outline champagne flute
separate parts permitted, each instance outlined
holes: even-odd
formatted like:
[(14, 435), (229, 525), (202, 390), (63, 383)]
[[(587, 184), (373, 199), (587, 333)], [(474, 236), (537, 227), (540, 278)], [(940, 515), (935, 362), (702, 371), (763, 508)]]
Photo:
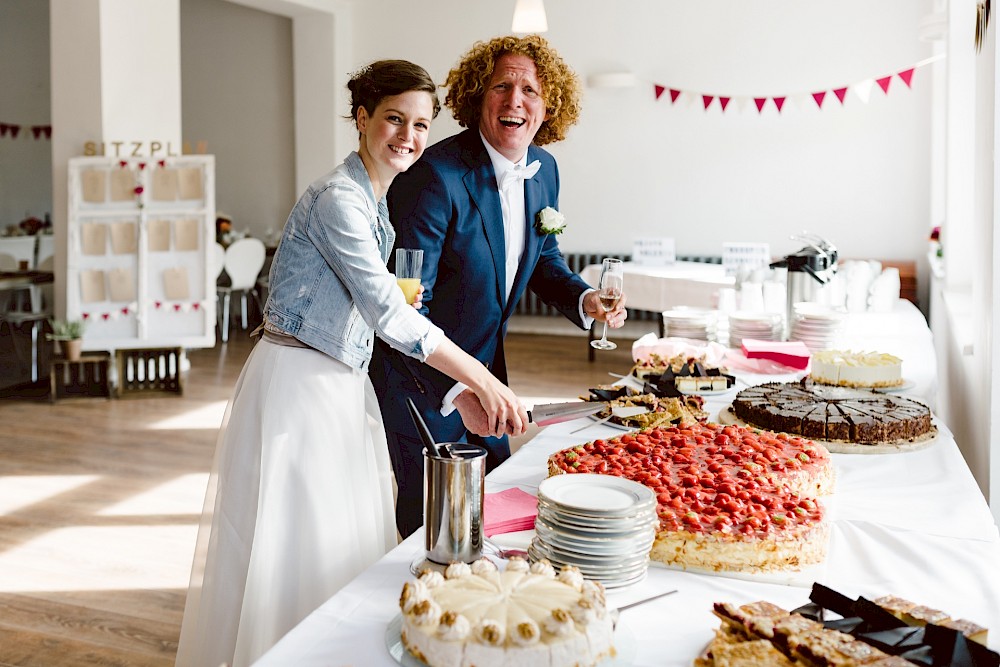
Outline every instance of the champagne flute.
[[(602, 270), (599, 283), (599, 297), (602, 308), (607, 313), (615, 309), (623, 294), (623, 263), (620, 259), (604, 258), (602, 265)], [(602, 350), (612, 350), (618, 348), (615, 343), (607, 340), (608, 323), (605, 318), (602, 339), (591, 341), (591, 347)]]

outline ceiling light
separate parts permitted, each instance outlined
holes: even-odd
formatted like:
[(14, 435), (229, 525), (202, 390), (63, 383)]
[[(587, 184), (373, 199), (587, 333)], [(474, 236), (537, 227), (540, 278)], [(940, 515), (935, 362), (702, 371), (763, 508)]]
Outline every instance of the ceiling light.
[(543, 1), (543, 0), (517, 0), (514, 11), (511, 30), (515, 33), (545, 33), (548, 29), (547, 21)]

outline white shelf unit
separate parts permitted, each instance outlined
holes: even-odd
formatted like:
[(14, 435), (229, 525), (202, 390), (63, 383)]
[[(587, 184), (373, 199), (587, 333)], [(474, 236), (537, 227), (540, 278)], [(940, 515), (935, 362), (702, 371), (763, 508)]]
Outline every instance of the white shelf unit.
[(135, 158), (81, 157), (69, 159), (69, 192), (67, 286), (67, 318), (86, 321), (83, 350), (107, 350), (174, 347), (203, 348), (215, 346), (216, 306), (216, 270), (212, 267), (215, 238), (215, 188), (214, 155), (188, 155), (161, 159)]

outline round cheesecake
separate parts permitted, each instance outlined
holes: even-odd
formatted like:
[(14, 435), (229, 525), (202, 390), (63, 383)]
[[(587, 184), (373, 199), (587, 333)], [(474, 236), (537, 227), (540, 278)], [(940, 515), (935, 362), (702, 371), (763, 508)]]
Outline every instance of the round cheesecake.
[(859, 352), (835, 350), (823, 350), (813, 353), (810, 376), (816, 383), (841, 386), (867, 388), (879, 388), (896, 387), (903, 384), (901, 370), (902, 360), (892, 354), (872, 352)]
[(606, 606), (603, 587), (598, 583), (584, 580), (578, 568), (566, 567), (557, 576), (551, 564), (544, 560), (531, 564), (514, 556), (501, 573), (491, 560), (483, 558), (471, 564), (457, 563), (450, 564), (444, 574), (428, 570), (404, 585), (400, 600), (402, 615), (401, 641), (408, 651), (430, 667), (460, 667), (465, 664), (480, 667), (500, 667), (504, 665), (562, 667), (594, 665), (605, 657), (613, 656), (613, 622)]

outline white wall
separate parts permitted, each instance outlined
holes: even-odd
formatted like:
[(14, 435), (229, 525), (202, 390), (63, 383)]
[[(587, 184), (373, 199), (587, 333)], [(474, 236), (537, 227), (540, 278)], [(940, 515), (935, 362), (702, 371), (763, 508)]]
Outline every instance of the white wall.
[[(844, 107), (827, 99), (823, 110), (744, 112), (671, 107), (666, 96), (654, 102), (652, 82), (717, 93), (772, 95), (832, 88), (899, 71), (930, 55), (930, 45), (917, 39), (918, 20), (929, 10), (930, 1), (898, 0), (805, 3), (795, 0), (748, 3), (735, 0), (711, 3), (676, 0), (546, 0), (549, 30), (546, 36), (580, 75), (627, 69), (646, 82), (632, 89), (586, 89), (582, 122), (553, 151), (559, 160), (563, 184), (561, 206), (571, 225), (560, 244), (569, 251), (629, 251), (633, 235), (672, 235), (680, 253), (719, 254), (724, 240), (767, 240), (778, 255), (800, 247), (787, 236), (805, 229), (825, 235), (840, 248), (842, 257), (875, 257), (916, 260), (925, 269), (926, 240), (929, 229), (930, 69), (919, 69), (909, 91), (895, 78), (886, 96), (876, 87), (867, 106), (851, 96)], [(439, 82), (472, 42), (509, 32), (513, 3), (484, 3), (449, 0), (426, 4), (416, 13), (404, 0), (372, 0), (355, 6), (356, 34), (379, 36), (375, 39), (356, 39), (356, 66), (377, 58), (402, 57), (423, 64)], [(436, 121), (432, 137), (443, 138), (458, 129), (451, 119)], [(919, 283), (925, 295), (928, 280), (924, 272)]]
[(278, 233), (298, 195), (295, 184), (294, 117), (292, 62), (292, 28), (290, 19), (221, 0), (181, 0), (181, 53), (183, 138), (195, 147), (198, 141), (207, 141), (208, 152), (216, 157), (216, 208), (232, 217), (237, 230), (249, 229), (255, 236), (267, 240), (268, 232)]
[(29, 215), (41, 218), (52, 211), (51, 143), (43, 138), (34, 140), (29, 126), (50, 124), (49, 3), (36, 0), (3, 0), (0, 4), (0, 92), (0, 122), (19, 124), (23, 126), (16, 140), (8, 136), (0, 138), (0, 230), (17, 223)]

